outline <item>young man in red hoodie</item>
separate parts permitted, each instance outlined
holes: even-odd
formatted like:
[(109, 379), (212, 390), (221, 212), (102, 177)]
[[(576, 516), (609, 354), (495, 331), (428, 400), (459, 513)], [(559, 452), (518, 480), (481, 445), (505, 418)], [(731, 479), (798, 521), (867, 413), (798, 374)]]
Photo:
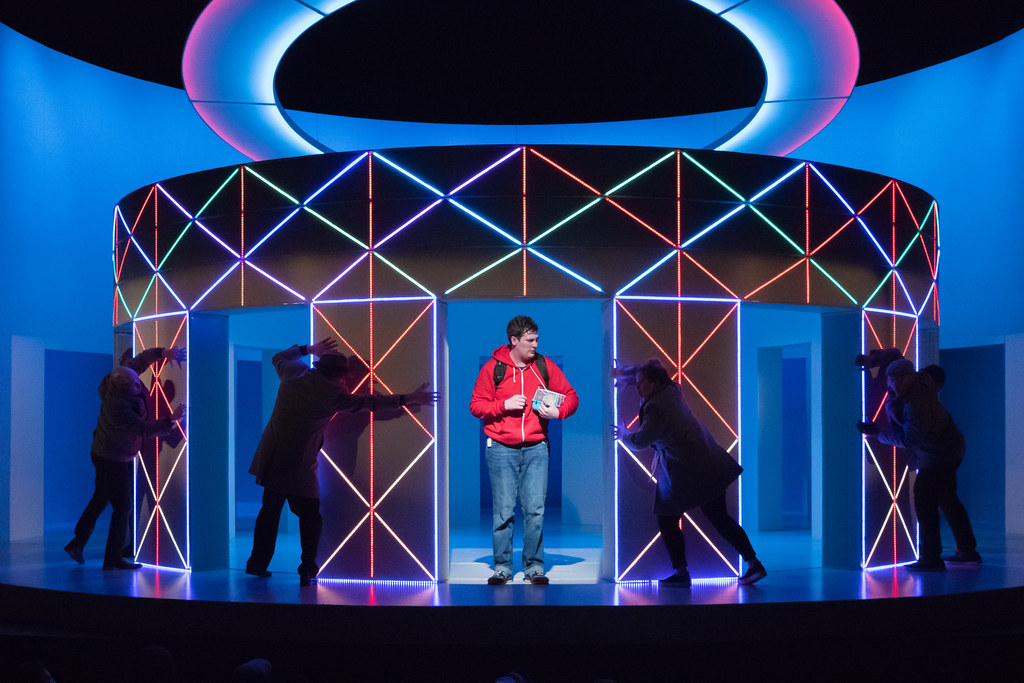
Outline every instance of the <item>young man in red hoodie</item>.
[[(546, 584), (543, 547), (543, 520), (548, 477), (548, 449), (547, 428), (549, 419), (566, 419), (578, 408), (578, 396), (557, 365), (537, 353), (539, 327), (530, 317), (516, 316), (507, 325), (508, 343), (494, 350), (492, 359), (483, 366), (475, 384), (469, 410), (476, 417), (484, 420), (484, 431), (488, 438), (486, 458), (492, 489), (492, 506), (494, 573), (488, 580), (488, 585), (504, 585), (512, 576), (512, 541), (515, 503), (518, 497), (525, 516), (523, 560), (526, 581), (538, 585)], [(533, 403), (538, 388), (562, 395)]]

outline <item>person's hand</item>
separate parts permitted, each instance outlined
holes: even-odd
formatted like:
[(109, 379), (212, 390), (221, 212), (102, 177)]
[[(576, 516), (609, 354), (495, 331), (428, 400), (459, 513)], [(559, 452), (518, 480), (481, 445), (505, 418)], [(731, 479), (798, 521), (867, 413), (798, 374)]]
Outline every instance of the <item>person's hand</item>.
[(328, 337), (313, 344), (307, 347), (309, 353), (319, 358), (321, 356), (326, 352), (334, 350), (338, 344), (337, 340)]
[(172, 422), (177, 422), (185, 418), (186, 412), (186, 407), (185, 403), (181, 403), (174, 409), (170, 417), (171, 417)]
[(163, 358), (175, 361), (179, 367), (186, 361), (187, 356), (186, 349), (182, 347), (175, 346), (170, 348), (165, 348), (162, 354)]
[(878, 427), (872, 422), (867, 422), (859, 421), (857, 424), (857, 428), (860, 433), (866, 435), (873, 435), (878, 433)]
[(615, 388), (619, 389), (625, 387), (635, 385), (636, 381), (636, 366), (629, 365), (625, 366), (613, 367), (611, 371), (611, 377), (613, 378)]
[(526, 407), (527, 401), (525, 395), (519, 394), (506, 399), (504, 403), (504, 408), (506, 412), (512, 412), (522, 410)]
[(537, 409), (537, 413), (542, 417), (548, 419), (557, 419), (559, 416), (559, 412), (556, 406), (544, 403)]
[(438, 396), (436, 392), (429, 391), (429, 383), (424, 383), (413, 392), (405, 394), (405, 406), (414, 412), (419, 409), (422, 405), (432, 405), (436, 403)]

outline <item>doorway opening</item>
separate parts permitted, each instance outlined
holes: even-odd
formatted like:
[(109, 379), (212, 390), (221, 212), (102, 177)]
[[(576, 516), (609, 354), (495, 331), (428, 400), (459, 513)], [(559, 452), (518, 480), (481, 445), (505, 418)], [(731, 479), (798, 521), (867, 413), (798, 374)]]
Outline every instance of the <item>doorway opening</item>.
[[(604, 430), (604, 389), (608, 372), (605, 356), (602, 300), (454, 300), (447, 303), (449, 447), (450, 582), (478, 583), (492, 572), (492, 550), (490, 484), (484, 459), (485, 439), (481, 421), (469, 414), (468, 405), (480, 369), (496, 348), (507, 342), (505, 331), (508, 320), (518, 315), (529, 315), (539, 326), (539, 351), (560, 367), (581, 399), (578, 411), (566, 421), (553, 421), (549, 431), (550, 442), (549, 483), (544, 526), (546, 570), (560, 580), (578, 583), (599, 581), (602, 538), (603, 444)], [(521, 573), (522, 519), (517, 505), (514, 533), (514, 568)]]
[(748, 306), (743, 313), (744, 338), (750, 340), (744, 385), (754, 388), (756, 395), (748, 392), (744, 404), (744, 424), (749, 425), (743, 451), (745, 471), (744, 524), (765, 564), (782, 569), (822, 566), (822, 483), (821, 402), (822, 313), (819, 309), (767, 306)]

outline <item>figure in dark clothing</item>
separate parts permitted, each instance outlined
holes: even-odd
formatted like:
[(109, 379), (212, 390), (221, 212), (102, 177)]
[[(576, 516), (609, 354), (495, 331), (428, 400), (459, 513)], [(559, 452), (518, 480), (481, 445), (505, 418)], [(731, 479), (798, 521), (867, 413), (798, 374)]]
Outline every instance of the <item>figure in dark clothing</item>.
[(101, 407), (91, 449), (91, 458), (96, 470), (94, 493), (76, 525), (74, 538), (64, 548), (70, 557), (80, 564), (84, 563), (83, 551), (99, 517), (109, 502), (112, 512), (103, 565), (103, 569), (138, 569), (142, 565), (123, 559), (131, 511), (133, 463), (147, 437), (167, 436), (180, 429), (177, 423), (184, 418), (185, 404), (180, 404), (166, 417), (154, 419), (155, 410), (149, 394), (139, 378), (139, 373), (158, 361), (172, 359), (180, 363), (184, 358), (184, 351), (179, 348), (167, 349), (156, 347), (147, 350), (130, 360), (122, 360), (123, 364), (104, 377), (99, 387)]
[(642, 401), (639, 412), (639, 427), (631, 433), (621, 426), (618, 430), (622, 440), (628, 447), (639, 449), (649, 447), (654, 449), (653, 476), (656, 481), (655, 512), (663, 541), (676, 573), (660, 581), (664, 584), (690, 586), (683, 533), (680, 528), (680, 518), (686, 511), (699, 507), (714, 528), (747, 562), (748, 569), (739, 579), (740, 584), (754, 584), (768, 574), (758, 559), (746, 533), (727, 510), (725, 491), (743, 470), (714, 439), (710, 432), (698, 422), (683, 397), (680, 386), (672, 381), (664, 367), (655, 361), (633, 369), (637, 389)]
[(919, 559), (906, 567), (911, 572), (945, 571), (945, 562), (941, 556), (940, 511), (944, 514), (954, 536), (957, 548), (955, 555), (949, 558), (951, 562), (977, 564), (981, 561), (976, 549), (976, 540), (966, 511), (957, 494), (956, 472), (964, 456), (965, 440), (949, 413), (939, 400), (935, 378), (944, 379), (944, 375), (934, 370), (915, 372), (913, 363), (905, 359), (899, 359), (889, 364), (886, 370), (888, 389), (885, 406), (889, 424), (888, 429), (880, 429), (873, 422), (859, 422), (858, 427), (863, 434), (875, 436), (879, 442), (908, 450), (911, 469), (918, 470), (913, 486), (914, 506), (920, 529)]
[[(298, 568), (301, 585), (309, 585), (320, 570), (316, 559), (322, 527), (318, 473), (318, 455), (323, 444), (325, 430), (335, 414), (407, 407), (414, 409), (437, 400), (425, 383), (412, 393), (400, 395), (352, 395), (346, 387), (347, 357), (333, 350), (338, 342), (329, 338), (312, 345), (293, 346), (276, 354), (273, 363), (281, 382), (273, 411), (256, 451), (250, 470), (264, 490), (261, 509), (255, 523), (253, 549), (246, 566), (246, 573), (261, 577), (270, 576), (268, 566), (274, 554), (281, 512), (286, 501), (299, 519), (301, 562)], [(309, 354), (318, 357), (312, 369), (299, 359)]]

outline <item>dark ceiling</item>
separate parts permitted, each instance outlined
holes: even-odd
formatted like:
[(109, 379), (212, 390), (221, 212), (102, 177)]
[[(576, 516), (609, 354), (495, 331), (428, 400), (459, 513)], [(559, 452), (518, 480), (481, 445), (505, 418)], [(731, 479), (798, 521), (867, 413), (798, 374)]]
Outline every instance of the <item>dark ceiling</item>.
[[(763, 88), (764, 71), (754, 50), (737, 31), (702, 8), (681, 0), (517, 0), (508, 3), (479, 0), (359, 0), (316, 24), (289, 49), (276, 76), (277, 97), (287, 108), (360, 117), (460, 123), (557, 123), (630, 119), (692, 114), (755, 105)], [(46, 46), (110, 70), (181, 89), (181, 55), (191, 26), (209, 0), (88, 0), (15, 0), (0, 5), (0, 21)], [(1008, 0), (837, 0), (854, 27), (862, 54), (858, 85), (879, 81), (951, 59), (997, 41), (1024, 28), (1024, 1)]]

